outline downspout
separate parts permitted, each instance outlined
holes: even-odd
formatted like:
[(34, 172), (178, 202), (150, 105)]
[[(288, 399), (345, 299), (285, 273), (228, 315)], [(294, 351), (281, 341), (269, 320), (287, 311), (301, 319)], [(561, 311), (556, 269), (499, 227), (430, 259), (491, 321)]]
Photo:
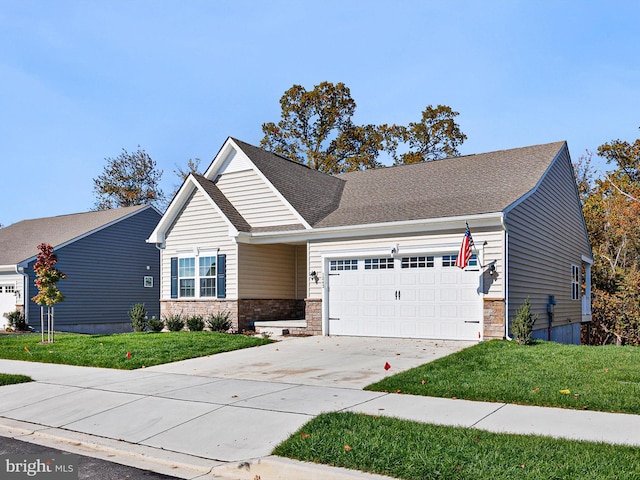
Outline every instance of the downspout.
[(506, 214), (504, 211), (500, 219), (504, 234), (503, 257), (504, 298), (505, 306), (505, 316), (504, 320), (505, 330), (505, 339), (511, 341), (512, 339), (509, 334), (509, 295), (508, 288), (509, 284), (508, 279), (508, 270), (509, 234), (506, 224)]
[(28, 282), (29, 278), (27, 273), (24, 271), (24, 267), (19, 267), (21, 266), (16, 265), (15, 269), (16, 273), (24, 276), (22, 293), (23, 297), (23, 302), (24, 314), (28, 325), (29, 323), (29, 297)]

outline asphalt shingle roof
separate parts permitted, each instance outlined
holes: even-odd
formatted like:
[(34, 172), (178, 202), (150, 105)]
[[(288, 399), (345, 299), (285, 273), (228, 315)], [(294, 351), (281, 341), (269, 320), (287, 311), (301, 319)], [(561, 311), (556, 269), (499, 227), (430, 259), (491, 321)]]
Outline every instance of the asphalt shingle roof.
[(482, 154), (462, 156), (422, 163), (346, 173), (336, 176), (346, 182), (338, 207), (313, 227), (328, 227), (450, 217), (498, 212), (502, 211), (534, 188), (565, 143), (557, 142), (548, 144), (505, 150)]
[[(333, 176), (319, 172), (306, 166), (233, 138), (234, 142), (242, 149), (256, 166), (311, 226), (315, 228), (370, 224), (451, 217), (500, 212), (532, 190), (537, 184), (566, 143), (558, 142), (479, 154), (454, 157), (422, 163), (351, 172)], [(276, 227), (252, 228), (213, 182), (199, 175), (194, 176), (239, 231), (256, 232), (302, 229), (303, 225), (284, 225)]]
[(73, 214), (21, 221), (0, 229), (0, 265), (14, 265), (33, 257), (38, 253), (37, 244), (47, 243), (55, 247), (59, 246), (127, 216), (148, 206), (144, 205), (114, 209)]
[(249, 232), (251, 228), (249, 224), (214, 183), (203, 176), (198, 174), (192, 174), (198, 183), (202, 186), (205, 191), (216, 204), (227, 218), (234, 226), (239, 231)]
[(312, 226), (338, 207), (340, 199), (345, 182), (337, 177), (326, 174), (276, 154), (264, 150), (233, 138), (235, 142), (303, 218)]

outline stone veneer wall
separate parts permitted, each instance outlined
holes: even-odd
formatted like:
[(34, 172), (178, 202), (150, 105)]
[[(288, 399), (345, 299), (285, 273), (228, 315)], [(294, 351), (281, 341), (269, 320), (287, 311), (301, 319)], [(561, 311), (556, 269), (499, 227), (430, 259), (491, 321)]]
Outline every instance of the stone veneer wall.
[(238, 302), (238, 322), (240, 327), (240, 331), (244, 330), (253, 329), (253, 322), (257, 321), (280, 320), (289, 320), (304, 319), (304, 300), (280, 299), (243, 299)]
[(274, 299), (212, 300), (197, 300), (173, 299), (161, 301), (161, 313), (163, 317), (167, 315), (180, 314), (185, 316), (200, 315), (207, 317), (208, 315), (228, 311), (233, 325), (232, 330), (240, 332), (253, 329), (253, 322), (264, 320), (279, 320), (300, 319), (304, 318), (304, 300)]
[(289, 333), (293, 335), (322, 335), (322, 299), (313, 299), (307, 298), (305, 301), (305, 313), (304, 317), (307, 325), (303, 328), (291, 328)]
[(237, 301), (233, 300), (185, 300), (174, 299), (170, 300), (161, 300), (160, 308), (162, 318), (169, 315), (180, 314), (184, 316), (199, 315), (206, 317), (212, 314), (220, 313), (226, 311), (230, 313), (229, 317), (232, 321), (234, 331), (239, 331), (238, 326), (238, 308)]
[(499, 339), (503, 339), (505, 336), (505, 303), (503, 298), (485, 298), (483, 307), (484, 327), (484, 340)]

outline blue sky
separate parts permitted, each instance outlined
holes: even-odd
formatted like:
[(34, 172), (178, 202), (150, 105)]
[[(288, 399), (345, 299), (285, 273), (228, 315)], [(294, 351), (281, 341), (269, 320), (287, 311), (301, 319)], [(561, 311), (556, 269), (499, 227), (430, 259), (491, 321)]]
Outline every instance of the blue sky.
[(567, 139), (573, 160), (613, 138), (633, 141), (640, 136), (640, 28), (640, 3), (633, 1), (511, 1), (293, 0), (283, 1), (251, 0), (96, 0), (90, 1), (0, 0), (0, 223), (6, 225), (25, 219), (88, 211), (94, 206), (93, 179), (102, 173), (106, 157), (117, 157), (123, 148), (133, 151), (142, 146), (164, 171), (162, 189), (169, 194), (179, 182), (172, 170), (199, 156), (205, 168), (229, 135), (257, 145), (262, 137), (261, 123), (280, 120), (280, 96), (295, 83), (310, 89), (321, 81), (345, 82), (357, 104), (356, 123), (407, 123), (418, 120), (426, 105), (447, 104), (460, 113), (458, 122), (468, 138), (459, 151), (470, 154)]

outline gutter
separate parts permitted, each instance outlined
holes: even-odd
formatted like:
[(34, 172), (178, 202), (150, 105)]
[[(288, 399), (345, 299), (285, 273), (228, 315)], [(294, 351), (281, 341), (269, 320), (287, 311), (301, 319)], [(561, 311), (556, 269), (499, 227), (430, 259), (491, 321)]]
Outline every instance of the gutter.
[(504, 233), (503, 256), (503, 271), (504, 285), (505, 311), (504, 326), (505, 324), (505, 339), (510, 341), (513, 339), (509, 335), (509, 299), (508, 288), (509, 284), (508, 279), (508, 262), (509, 240), (509, 233), (506, 224), (506, 212), (503, 212), (500, 220)]
[(15, 264), (15, 272), (23, 276), (24, 280), (23, 281), (23, 287), (22, 291), (23, 299), (24, 317), (25, 315), (27, 326), (29, 323), (29, 302), (30, 298), (29, 297), (28, 282), (29, 278), (27, 273), (25, 272), (24, 267)]
[(341, 226), (288, 231), (251, 233), (247, 232), (238, 232), (236, 239), (240, 243), (265, 244), (287, 242), (301, 242), (315, 240), (333, 239), (337, 237), (344, 238), (352, 238), (367, 235), (389, 235), (408, 234), (447, 229), (459, 229), (460, 223), (466, 221), (473, 222), (474, 227), (494, 226), (502, 224), (502, 212), (484, 214), (417, 220)]

